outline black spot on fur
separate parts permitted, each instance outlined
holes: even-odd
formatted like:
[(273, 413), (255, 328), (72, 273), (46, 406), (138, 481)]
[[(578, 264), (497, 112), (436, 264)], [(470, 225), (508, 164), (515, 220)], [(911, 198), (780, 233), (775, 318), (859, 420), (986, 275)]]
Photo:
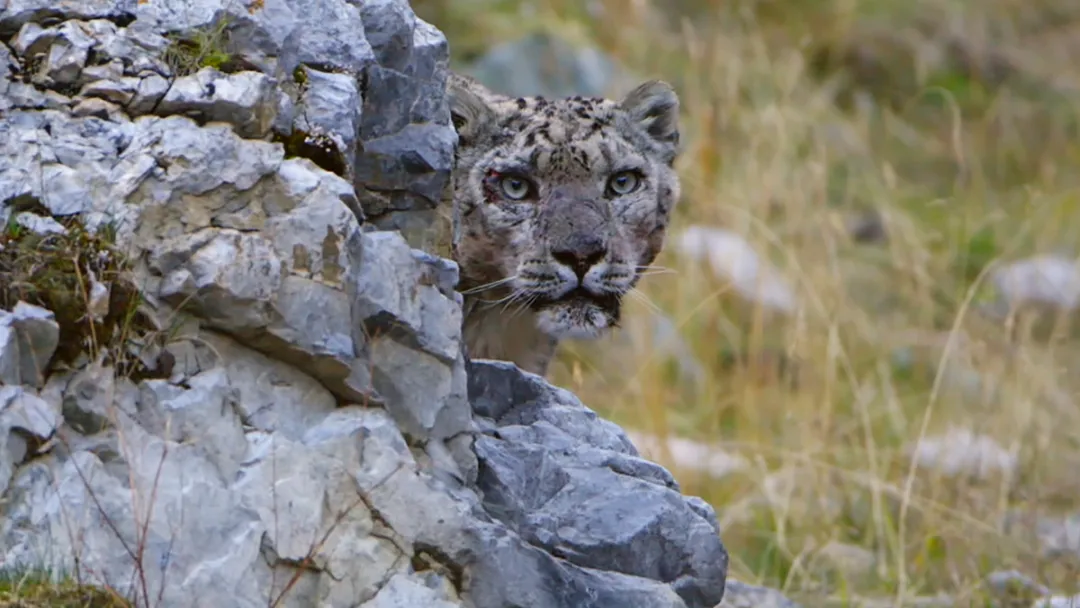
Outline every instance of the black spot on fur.
[(524, 110), (527, 106), (527, 101), (523, 98), (518, 98), (516, 101), (518, 108)]

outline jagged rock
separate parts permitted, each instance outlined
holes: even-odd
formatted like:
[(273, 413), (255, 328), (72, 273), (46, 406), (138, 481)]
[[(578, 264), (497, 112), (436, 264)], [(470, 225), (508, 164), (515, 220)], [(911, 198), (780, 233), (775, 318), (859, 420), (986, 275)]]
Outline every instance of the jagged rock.
[(59, 343), (59, 326), (51, 311), (19, 301), (11, 312), (0, 309), (0, 384), (16, 385), (24, 384), (39, 388), (43, 385), (45, 378), (45, 370)]
[[(70, 428), (83, 435), (94, 435), (110, 427), (118, 411), (130, 416), (135, 415), (136, 411), (137, 390), (134, 385), (122, 378), (116, 378), (114, 369), (103, 365), (99, 362), (95, 362), (73, 374), (67, 381), (60, 395), (60, 401), (65, 422)], [(129, 398), (125, 399), (123, 394), (126, 390)]]
[(78, 94), (83, 97), (96, 97), (122, 105), (126, 105), (134, 99), (140, 83), (139, 78), (118, 76), (114, 79), (105, 79), (95, 80), (85, 85)]
[[(414, 46), (414, 34), (419, 21), (405, 0), (372, 0), (365, 1), (349, 0), (350, 4), (357, 5), (361, 12), (361, 16), (368, 32), (367, 38), (375, 54), (376, 59), (381, 66), (402, 72), (410, 68), (411, 52)], [(430, 78), (430, 75), (421, 77)]]
[(33, 393), (17, 386), (0, 386), (0, 497), (4, 494), (17, 466), (28, 457), (28, 448), (27, 439), (45, 440), (51, 437), (61, 422), (59, 410)]
[(71, 110), (72, 115), (78, 117), (95, 117), (104, 120), (109, 120), (115, 122), (122, 120), (121, 114), (122, 110), (120, 106), (106, 100), (97, 98), (82, 99), (74, 105)]
[(6, 201), (23, 199), (38, 201), (54, 215), (73, 215), (90, 211), (95, 204), (105, 207), (113, 193), (113, 167), (117, 159), (117, 151), (129, 144), (132, 131), (128, 123), (118, 124), (94, 118), (72, 118), (58, 111), (14, 111), (0, 118), (0, 167), (6, 167), (0, 173), (0, 200)]
[[(498, 425), (492, 436), (478, 437), (475, 447), (481, 468), (478, 482), (486, 509), (529, 542), (579, 566), (639, 576), (670, 583), (688, 605), (712, 606), (719, 601), (728, 557), (719, 539), (715, 513), (704, 501), (683, 498), (669, 472), (641, 458), (620, 428), (599, 418), (568, 392), (556, 389), (504, 362), (474, 362), (469, 371), (470, 395), (480, 415), (487, 414)], [(659, 554), (649, 548), (665, 547)]]
[(58, 26), (49, 28), (44, 28), (32, 22), (23, 26), (14, 42), (15, 49), (29, 62), (37, 65), (37, 69), (30, 76), (35, 84), (51, 88), (69, 87), (76, 84), (87, 61), (95, 40), (86, 29), (86, 25), (75, 21), (67, 21)]
[(149, 72), (138, 80), (132, 99), (128, 103), (127, 110), (134, 115), (140, 115), (153, 112), (157, 105), (168, 91), (171, 83), (160, 75), (153, 72)]
[[(245, 137), (263, 137), (272, 125), (308, 155), (328, 157), (319, 164), (353, 181), (365, 212), (381, 225), (416, 224), (421, 232), (435, 217), (431, 212), (447, 187), (455, 139), (443, 93), (448, 67), (448, 44), (440, 31), (416, 17), (405, 2), (354, 3), (343, 0), (286, 0), (271, 8), (248, 8), (225, 0), (172, 1), (136, 3), (127, 6), (101, 2), (99, 8), (75, 10), (63, 3), (56, 9), (31, 3), (0, 22), (21, 29), (15, 45), (26, 56), (40, 56), (38, 84), (61, 91), (94, 83), (82, 96), (102, 98), (125, 108), (130, 115), (196, 113), (203, 120), (228, 120)], [(166, 57), (170, 44), (163, 32), (190, 39), (212, 34), (239, 66), (263, 71), (223, 75), (209, 67), (169, 83), (173, 71)], [(305, 80), (298, 95), (279, 95), (265, 79), (288, 80), (300, 66)], [(23, 89), (14, 107), (39, 108), (57, 105), (33, 89)], [(80, 106), (83, 113), (113, 117), (99, 101)], [(274, 117), (296, 105), (282, 123)], [(408, 213), (408, 218), (395, 219), (395, 213)], [(52, 25), (59, 17), (74, 19)]]
[(13, 221), (20, 226), (36, 234), (66, 234), (67, 230), (64, 226), (51, 217), (43, 217), (33, 213), (24, 212), (15, 214)]
[(44, 23), (60, 19), (78, 19), (82, 20), (99, 19), (108, 19), (118, 21), (129, 21), (135, 14), (138, 0), (7, 0), (4, 13), (0, 13), (0, 35), (11, 35), (27, 23)]
[(238, 392), (235, 402), (245, 424), (265, 432), (277, 432), (291, 440), (298, 440), (305, 430), (334, 410), (337, 404), (333, 394), (313, 378), (290, 366), (207, 331), (196, 340), (187, 341), (188, 358), (195, 360), (214, 357), (214, 360), (195, 366), (196, 373), (212, 369), (216, 365), (223, 365), (231, 384)]
[[(318, 146), (322, 137), (330, 141), (322, 143), (322, 148), (328, 157), (319, 166), (352, 179), (352, 160), (355, 156), (360, 117), (357, 111), (361, 103), (359, 87), (355, 79), (346, 75), (328, 73), (305, 67), (303, 71), (304, 79), (290, 129), (303, 135), (306, 146)], [(363, 217), (361, 208), (353, 209)]]
[(225, 74), (212, 67), (206, 67), (191, 75), (175, 79), (153, 111), (157, 114), (165, 116), (176, 114), (193, 116), (205, 121), (218, 121), (230, 123), (238, 134), (243, 137), (257, 139), (268, 134), (276, 116), (276, 95), (272, 80), (264, 74), (257, 72), (245, 71), (234, 74)]

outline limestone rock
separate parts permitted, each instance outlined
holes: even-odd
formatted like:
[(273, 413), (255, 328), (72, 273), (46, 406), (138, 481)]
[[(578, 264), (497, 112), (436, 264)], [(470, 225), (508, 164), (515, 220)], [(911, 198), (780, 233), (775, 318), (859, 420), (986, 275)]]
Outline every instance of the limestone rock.
[(11, 312), (0, 310), (0, 384), (16, 385), (25, 384), (40, 388), (44, 382), (46, 368), (56, 349), (59, 341), (59, 327), (51, 311), (19, 301)]

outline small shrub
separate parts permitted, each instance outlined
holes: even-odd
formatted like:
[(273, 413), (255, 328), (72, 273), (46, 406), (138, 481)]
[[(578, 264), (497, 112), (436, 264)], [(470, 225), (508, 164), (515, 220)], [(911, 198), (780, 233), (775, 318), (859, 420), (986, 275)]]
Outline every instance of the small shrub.
[[(127, 342), (138, 333), (145, 333), (150, 327), (139, 321), (136, 311), (140, 302), (138, 292), (130, 277), (128, 260), (114, 244), (114, 231), (107, 227), (96, 233), (86, 229), (76, 218), (60, 221), (67, 233), (35, 233), (11, 221), (0, 235), (0, 308), (11, 310), (19, 300), (52, 310), (59, 326), (60, 340), (49, 367), (73, 363), (84, 352), (95, 358), (104, 353), (108, 362), (128, 372), (141, 365), (128, 353)], [(108, 293), (94, 297), (94, 285), (106, 288)]]
[(176, 35), (170, 36), (172, 42), (165, 52), (163, 59), (177, 77), (185, 76), (196, 73), (203, 68), (210, 67), (229, 73), (234, 62), (234, 56), (228, 51), (229, 45), (228, 19), (221, 19), (211, 27), (196, 30), (192, 33), (184, 36)]

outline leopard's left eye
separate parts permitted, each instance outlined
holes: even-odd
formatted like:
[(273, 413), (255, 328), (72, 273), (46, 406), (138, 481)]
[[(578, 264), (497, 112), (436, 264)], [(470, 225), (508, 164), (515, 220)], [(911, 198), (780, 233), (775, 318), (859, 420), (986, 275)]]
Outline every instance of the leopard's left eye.
[(637, 173), (633, 171), (622, 171), (611, 176), (608, 181), (608, 189), (610, 193), (619, 196), (626, 195), (635, 191), (640, 186), (640, 179)]

